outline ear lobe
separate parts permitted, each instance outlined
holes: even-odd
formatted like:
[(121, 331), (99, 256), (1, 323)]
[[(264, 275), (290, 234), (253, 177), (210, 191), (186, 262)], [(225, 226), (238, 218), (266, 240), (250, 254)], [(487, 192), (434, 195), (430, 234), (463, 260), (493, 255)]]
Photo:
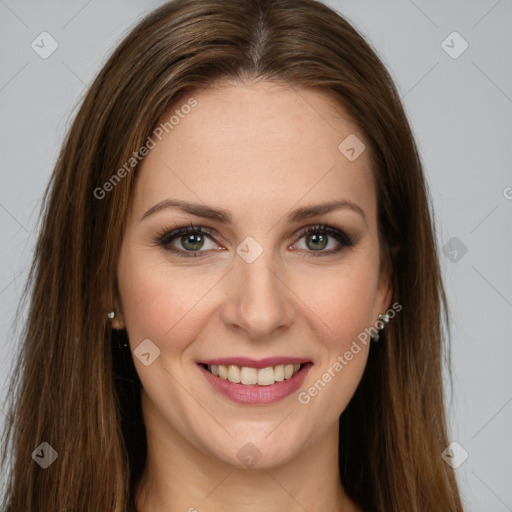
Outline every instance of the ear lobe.
[(120, 330), (125, 329), (125, 322), (123, 314), (119, 309), (120, 308), (115, 308), (114, 311), (115, 311), (115, 315), (111, 322), (112, 328), (116, 330)]
[(123, 313), (121, 309), (121, 303), (119, 291), (118, 287), (117, 278), (116, 278), (114, 286), (113, 296), (110, 297), (110, 302), (113, 306), (112, 312), (114, 312), (114, 316), (111, 320), (111, 325), (113, 329), (118, 330), (122, 330), (126, 328), (125, 319)]

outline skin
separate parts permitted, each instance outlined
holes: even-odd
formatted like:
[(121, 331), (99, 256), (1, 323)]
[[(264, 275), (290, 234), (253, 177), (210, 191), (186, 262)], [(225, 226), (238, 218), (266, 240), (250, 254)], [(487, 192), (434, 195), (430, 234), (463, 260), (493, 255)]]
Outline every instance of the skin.
[[(199, 104), (151, 151), (140, 166), (118, 266), (119, 310), (113, 328), (127, 328), (132, 351), (147, 338), (159, 348), (161, 354), (147, 367), (134, 357), (135, 365), (143, 385), (142, 404), (148, 442), (148, 461), (136, 498), (142, 512), (165, 511), (346, 511), (362, 510), (345, 494), (339, 478), (337, 454), (338, 438), (338, 419), (355, 392), (365, 367), (371, 344), (366, 345), (306, 406), (297, 401), (297, 392), (273, 404), (254, 406), (234, 403), (213, 389), (199, 370), (197, 361), (215, 357), (248, 356), (257, 359), (272, 356), (302, 356), (314, 364), (299, 391), (307, 390), (350, 347), (353, 340), (391, 306), (390, 274), (379, 258), (376, 193), (370, 164), (369, 145), (354, 123), (322, 93), (261, 83), (257, 84), (222, 84), (193, 94)], [(205, 235), (200, 257), (180, 258), (155, 242), (159, 235), (192, 224), (214, 229), (212, 239)], [(153, 205), (170, 198), (200, 203), (230, 211), (233, 224), (200, 218), (170, 206), (141, 219)], [(299, 231), (318, 224), (327, 224), (354, 237), (353, 247), (343, 247), (330, 235), (324, 252), (341, 247), (341, 251), (321, 256)], [(340, 199), (357, 204), (365, 215), (346, 207), (291, 224), (286, 217), (292, 209)], [(349, 161), (337, 147), (350, 134), (355, 134), (368, 148), (354, 161)], [(264, 251), (253, 263), (247, 263), (235, 250), (248, 235), (255, 239)], [(236, 455), (250, 441), (262, 456), (255, 466), (248, 469)], [(177, 236), (170, 246), (190, 253)]]

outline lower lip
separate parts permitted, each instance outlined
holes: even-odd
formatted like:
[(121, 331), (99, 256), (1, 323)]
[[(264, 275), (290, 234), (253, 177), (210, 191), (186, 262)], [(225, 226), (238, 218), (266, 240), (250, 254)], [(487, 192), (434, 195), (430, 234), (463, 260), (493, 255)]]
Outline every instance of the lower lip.
[(263, 404), (267, 404), (279, 401), (287, 397), (299, 389), (313, 364), (311, 363), (305, 363), (303, 367), (295, 374), (290, 378), (267, 386), (253, 385), (245, 385), (228, 381), (214, 375), (200, 364), (198, 364), (200, 370), (213, 388), (236, 403), (254, 405)]

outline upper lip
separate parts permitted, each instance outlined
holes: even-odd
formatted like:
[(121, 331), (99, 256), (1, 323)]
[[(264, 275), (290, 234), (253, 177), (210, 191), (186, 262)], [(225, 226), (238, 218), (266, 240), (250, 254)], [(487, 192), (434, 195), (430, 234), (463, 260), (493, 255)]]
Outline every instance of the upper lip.
[(199, 361), (199, 364), (216, 365), (233, 365), (241, 367), (263, 368), (280, 365), (293, 364), (300, 364), (312, 362), (304, 358), (296, 357), (271, 357), (260, 359), (254, 359), (246, 357), (226, 357), (222, 358), (217, 358)]

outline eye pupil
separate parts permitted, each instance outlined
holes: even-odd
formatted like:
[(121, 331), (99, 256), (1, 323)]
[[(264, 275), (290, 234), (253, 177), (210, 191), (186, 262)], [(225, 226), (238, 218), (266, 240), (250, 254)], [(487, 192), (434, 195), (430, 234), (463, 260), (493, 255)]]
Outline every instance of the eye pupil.
[[(306, 242), (309, 248), (315, 251), (317, 250), (321, 250), (325, 248), (327, 244), (327, 236), (321, 234), (315, 233), (306, 236)], [(310, 247), (309, 242), (312, 242), (317, 245)]]
[[(182, 245), (185, 249), (194, 251), (200, 249), (204, 243), (204, 238), (201, 234), (197, 233), (191, 233), (185, 235), (181, 237), (181, 241)], [(191, 246), (187, 245), (191, 243)]]
[[(205, 246), (206, 239), (212, 239), (214, 232), (208, 228), (194, 226), (190, 225), (159, 236), (155, 241), (166, 250), (177, 254), (180, 256), (191, 256), (196, 257), (203, 256)], [(353, 243), (352, 239), (340, 230), (331, 227), (327, 225), (318, 225), (302, 231), (300, 235), (300, 243), (306, 245), (306, 251), (315, 256), (332, 255), (341, 251), (345, 247), (352, 247)], [(337, 241), (338, 247), (329, 251), (324, 251), (331, 241)]]

